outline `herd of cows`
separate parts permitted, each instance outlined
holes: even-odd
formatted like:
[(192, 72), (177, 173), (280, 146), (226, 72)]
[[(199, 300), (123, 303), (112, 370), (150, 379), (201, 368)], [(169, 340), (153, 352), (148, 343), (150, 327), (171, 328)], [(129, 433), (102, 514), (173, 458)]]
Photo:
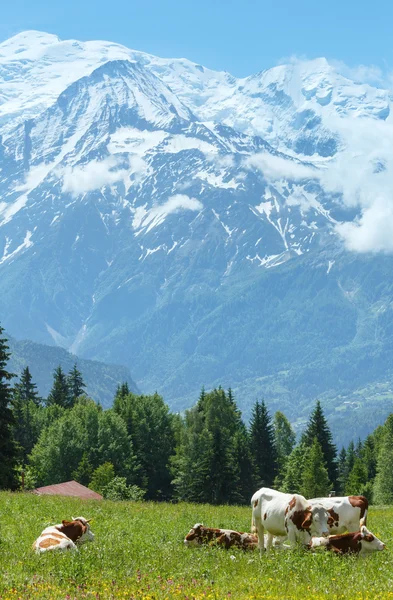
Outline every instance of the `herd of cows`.
[[(253, 495), (251, 502), (252, 509), (251, 533), (239, 532), (234, 530), (210, 528), (198, 523), (190, 530), (184, 541), (186, 547), (207, 543), (220, 545), (226, 548), (239, 547), (246, 550), (259, 548), (260, 552), (269, 551), (273, 546), (283, 548), (293, 547), (299, 544), (309, 549), (323, 547), (339, 554), (353, 553), (362, 554), (372, 551), (385, 549), (386, 545), (366, 528), (368, 501), (364, 496), (330, 497), (307, 500), (299, 494), (286, 494), (267, 488), (262, 488)], [(77, 517), (69, 521), (63, 520), (61, 524), (47, 527), (33, 544), (33, 549), (39, 553), (57, 549), (77, 549), (77, 545), (94, 539), (94, 535), (91, 531), (89, 521), (83, 517)], [(283, 545), (287, 539), (290, 546)]]
[(249, 549), (259, 548), (262, 553), (266, 547), (267, 552), (273, 547), (284, 547), (283, 543), (286, 539), (292, 547), (300, 544), (310, 549), (322, 546), (339, 554), (345, 554), (351, 552), (361, 554), (372, 551), (385, 549), (386, 545), (366, 528), (368, 501), (364, 496), (330, 497), (307, 500), (299, 494), (286, 494), (267, 488), (260, 488), (251, 499), (252, 509), (251, 534), (232, 530), (208, 528), (200, 524), (195, 524), (184, 540), (187, 546), (213, 542), (226, 548), (234, 546)]

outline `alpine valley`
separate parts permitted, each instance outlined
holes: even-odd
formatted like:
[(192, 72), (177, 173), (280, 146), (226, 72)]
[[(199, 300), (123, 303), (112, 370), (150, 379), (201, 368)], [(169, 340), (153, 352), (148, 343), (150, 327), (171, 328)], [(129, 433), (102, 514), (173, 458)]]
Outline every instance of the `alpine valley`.
[(392, 98), (389, 90), (367, 84), (361, 76), (323, 59), (295, 60), (242, 79), (180, 59), (162, 59), (109, 42), (60, 41), (55, 35), (28, 30), (0, 44), (0, 322), (12, 337), (61, 347), (81, 357), (126, 366), (142, 392), (158, 391), (174, 411), (195, 404), (202, 385), (231, 387), (246, 419), (255, 400), (264, 396), (271, 412), (280, 408), (298, 426), (306, 419), (316, 398), (320, 398), (340, 443), (369, 433), (392, 411), (393, 385), (393, 216), (384, 206), (392, 190), (390, 163), (393, 138)]

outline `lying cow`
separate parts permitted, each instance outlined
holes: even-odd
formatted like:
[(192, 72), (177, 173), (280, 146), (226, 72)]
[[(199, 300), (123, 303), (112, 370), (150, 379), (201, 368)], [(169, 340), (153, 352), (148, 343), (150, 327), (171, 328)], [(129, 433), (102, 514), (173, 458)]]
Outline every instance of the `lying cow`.
[(184, 542), (185, 546), (195, 546), (214, 542), (215, 544), (224, 546), (227, 549), (233, 546), (239, 547), (243, 549), (256, 549), (258, 541), (257, 536), (249, 533), (239, 532), (232, 530), (206, 527), (200, 523), (196, 523), (186, 536)]
[(323, 547), (336, 553), (341, 554), (351, 553), (362, 554), (373, 551), (380, 551), (385, 549), (385, 544), (379, 540), (376, 536), (367, 530), (366, 526), (363, 525), (359, 532), (351, 532), (338, 535), (332, 535), (327, 538), (312, 538), (310, 544), (310, 548)]
[(76, 517), (71, 521), (63, 520), (61, 524), (47, 527), (36, 540), (33, 545), (33, 549), (38, 553), (44, 552), (57, 549), (61, 550), (77, 548), (76, 543), (80, 544), (94, 539), (94, 535), (90, 529), (89, 521), (83, 517)]
[(348, 496), (346, 497), (340, 497), (318, 498), (312, 499), (308, 501), (311, 506), (315, 503), (321, 504), (328, 512), (332, 519), (329, 525), (329, 532), (332, 534), (338, 534), (346, 532), (358, 532), (361, 525), (367, 525), (368, 500), (363, 496)]
[(288, 537), (291, 546), (299, 542), (307, 547), (312, 536), (327, 536), (329, 532), (329, 524), (333, 520), (323, 506), (316, 502), (311, 506), (305, 498), (298, 494), (286, 494), (267, 488), (261, 488), (252, 496), (252, 531), (256, 530), (258, 537), (258, 546), (261, 552), (264, 550), (264, 533), (266, 528), (268, 535), (266, 549), (271, 550), (273, 536)]

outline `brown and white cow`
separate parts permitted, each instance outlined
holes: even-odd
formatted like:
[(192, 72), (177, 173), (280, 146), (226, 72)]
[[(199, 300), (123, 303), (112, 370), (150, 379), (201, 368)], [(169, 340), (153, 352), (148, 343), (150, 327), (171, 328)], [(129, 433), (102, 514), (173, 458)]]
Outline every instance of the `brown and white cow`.
[(273, 536), (287, 537), (292, 547), (298, 542), (307, 547), (312, 536), (325, 536), (329, 534), (328, 522), (331, 522), (331, 518), (324, 507), (316, 502), (311, 506), (305, 498), (298, 494), (286, 494), (267, 488), (262, 488), (253, 495), (251, 500), (252, 506), (252, 533), (256, 530), (258, 537), (258, 546), (261, 552), (264, 550), (264, 533), (266, 529), (268, 536), (266, 549), (271, 550)]
[[(204, 544), (214, 543), (223, 546), (227, 549), (233, 546), (248, 550), (257, 549), (258, 539), (257, 535), (249, 533), (226, 529), (212, 528), (204, 526), (203, 524), (197, 523), (191, 529), (184, 539), (184, 544), (189, 547)], [(281, 548), (285, 538), (274, 537), (273, 542), (273, 546), (277, 548)], [(267, 534), (265, 538), (267, 541)]]
[(348, 496), (344, 497), (315, 498), (308, 501), (312, 507), (315, 502), (324, 507), (332, 518), (329, 522), (329, 534), (338, 534), (346, 532), (358, 532), (361, 525), (367, 525), (368, 502), (367, 498), (363, 496)]
[(204, 526), (203, 524), (197, 523), (191, 529), (184, 539), (184, 544), (189, 547), (204, 544), (215, 543), (213, 544), (221, 545), (227, 549), (234, 546), (247, 550), (257, 548), (258, 539), (256, 535), (252, 534), (228, 529), (212, 528)]
[(380, 551), (386, 548), (385, 544), (381, 541), (363, 525), (359, 532), (351, 532), (338, 535), (332, 535), (327, 538), (312, 538), (310, 544), (310, 548), (323, 547), (336, 553), (341, 554), (351, 553), (362, 554), (373, 551)]
[(56, 525), (45, 528), (41, 534), (33, 544), (33, 549), (38, 553), (44, 552), (57, 549), (61, 550), (70, 549), (77, 549), (76, 543), (80, 544), (94, 539), (94, 535), (90, 529), (89, 521), (83, 517), (72, 518), (72, 521), (63, 520), (61, 524)]

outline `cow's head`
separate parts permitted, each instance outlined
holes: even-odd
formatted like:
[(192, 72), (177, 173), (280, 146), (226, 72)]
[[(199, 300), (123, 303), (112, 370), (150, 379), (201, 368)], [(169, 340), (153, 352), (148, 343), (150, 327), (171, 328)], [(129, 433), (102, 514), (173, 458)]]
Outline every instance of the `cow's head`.
[(89, 522), (92, 520), (88, 520), (83, 517), (73, 517), (71, 521), (63, 520), (61, 530), (65, 535), (74, 542), (83, 543), (89, 541), (93, 541), (94, 535), (91, 531)]
[(376, 550), (381, 551), (386, 548), (385, 544), (381, 541), (373, 534), (369, 531), (365, 525), (363, 525), (360, 530), (361, 538), (361, 548), (362, 552), (372, 551)]
[(201, 523), (197, 523), (191, 528), (189, 532), (186, 536), (184, 540), (184, 544), (187, 546), (195, 546), (201, 543), (202, 541), (202, 530), (203, 526)]
[(325, 537), (329, 535), (329, 520), (331, 517), (325, 508), (320, 504), (316, 503), (316, 504), (307, 507), (305, 511), (305, 518), (303, 524), (303, 528), (308, 530), (311, 536), (321, 536)]

